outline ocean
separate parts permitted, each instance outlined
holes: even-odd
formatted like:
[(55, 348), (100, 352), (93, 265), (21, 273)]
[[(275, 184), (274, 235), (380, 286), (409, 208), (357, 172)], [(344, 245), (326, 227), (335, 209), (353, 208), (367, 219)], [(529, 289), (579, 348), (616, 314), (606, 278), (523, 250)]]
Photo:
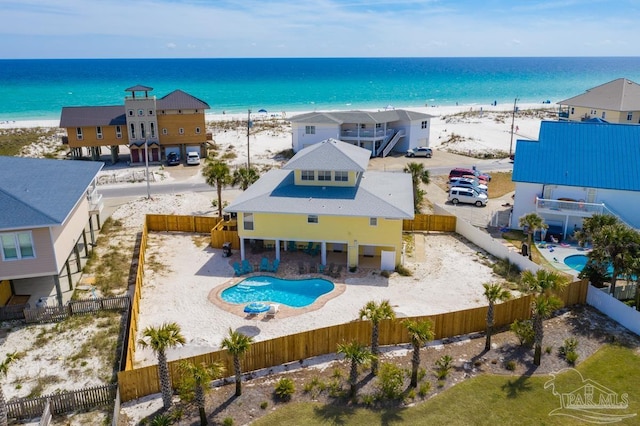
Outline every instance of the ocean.
[(0, 60), (0, 120), (58, 120), (63, 106), (123, 105), (126, 88), (139, 84), (154, 87), (152, 94), (161, 97), (176, 89), (180, 89), (208, 103), (211, 108), (208, 113), (239, 113), (264, 109), (270, 112), (288, 112), (337, 109), (373, 109), (391, 106), (398, 108), (421, 107), (427, 105), (488, 105), (493, 102), (512, 105), (516, 97), (523, 103), (555, 102), (583, 93), (587, 89), (621, 77), (640, 82), (640, 57), (597, 57), (537, 58), (288, 58), (266, 59), (80, 59), (58, 60)]

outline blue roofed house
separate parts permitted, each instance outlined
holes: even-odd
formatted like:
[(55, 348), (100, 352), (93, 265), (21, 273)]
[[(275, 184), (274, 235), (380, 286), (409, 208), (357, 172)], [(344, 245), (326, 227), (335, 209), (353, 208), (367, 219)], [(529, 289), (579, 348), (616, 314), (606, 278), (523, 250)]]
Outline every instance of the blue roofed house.
[(282, 251), (306, 249), (320, 255), (319, 263), (326, 266), (328, 254), (338, 264), (353, 267), (358, 266), (363, 257), (370, 257), (381, 269), (392, 270), (401, 262), (403, 219), (414, 219), (412, 182), (409, 174), (401, 173), (367, 171), (370, 151), (337, 140), (329, 139), (301, 150), (280, 169), (270, 170), (225, 208), (226, 212), (237, 214), (241, 257), (244, 261), (249, 245), (257, 244), (273, 248), (277, 259), (281, 259)]
[[(80, 270), (80, 249), (84, 248), (87, 257), (90, 243), (95, 243), (94, 226), (100, 228), (101, 195), (96, 191), (96, 178), (104, 163), (96, 162), (66, 161), (0, 156), (0, 306), (11, 302), (12, 297), (21, 296), (25, 300), (31, 295), (29, 302), (33, 307), (39, 296), (55, 294), (58, 304), (63, 304), (63, 292), (70, 297), (72, 288), (71, 269)], [(62, 287), (60, 278), (67, 276), (68, 286)], [(32, 293), (43, 290), (47, 293), (37, 295)], [(87, 226), (91, 242), (87, 242)]]
[(511, 227), (519, 229), (518, 218), (530, 212), (537, 212), (550, 227), (550, 232), (566, 237), (577, 228), (581, 228), (583, 219), (594, 214), (614, 214), (631, 227), (640, 228), (640, 174), (640, 126), (634, 125), (588, 122), (542, 121), (538, 141), (517, 140), (517, 155), (514, 163), (513, 180), (516, 185)]

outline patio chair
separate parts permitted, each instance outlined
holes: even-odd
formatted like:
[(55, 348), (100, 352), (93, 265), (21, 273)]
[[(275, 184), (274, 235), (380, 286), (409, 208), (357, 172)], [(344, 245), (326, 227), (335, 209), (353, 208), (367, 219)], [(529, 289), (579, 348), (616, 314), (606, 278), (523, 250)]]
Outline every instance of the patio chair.
[(309, 254), (313, 257), (314, 257), (319, 254), (320, 250), (320, 245), (315, 245), (311, 250)]
[(318, 264), (317, 267), (318, 273), (323, 274), (324, 274), (325, 270), (325, 265), (321, 264)]
[(305, 271), (305, 267), (303, 262), (298, 262), (298, 272), (299, 274), (303, 274), (307, 271)]
[(269, 270), (271, 272), (277, 272), (280, 263), (280, 259), (274, 259), (272, 265)]
[(315, 273), (316, 271), (316, 263), (315, 265), (312, 261), (309, 265), (309, 272), (311, 273)]
[(264, 272), (270, 270), (269, 266), (269, 262), (267, 258), (265, 257), (264, 256), (261, 260), (260, 267), (260, 271)]
[(333, 262), (332, 261), (329, 265), (328, 269), (327, 270), (326, 268), (324, 273), (329, 276), (331, 276), (333, 275), (335, 266)]
[(288, 241), (287, 247), (288, 251), (293, 252), (297, 251), (296, 241)]
[(269, 309), (265, 315), (265, 318), (275, 318), (275, 316), (279, 311), (279, 304), (270, 304), (269, 307)]
[(253, 266), (245, 259), (246, 260), (242, 260), (242, 269), (244, 273), (252, 273), (254, 270)]
[(313, 242), (308, 242), (307, 248), (303, 249), (304, 253), (311, 254), (311, 252), (313, 248)]
[(343, 265), (338, 265), (338, 266), (336, 270), (331, 276), (334, 278), (339, 278), (341, 275), (343, 267)]
[(239, 276), (243, 275), (243, 270), (238, 262), (234, 262), (233, 265), (234, 270), (236, 275)]

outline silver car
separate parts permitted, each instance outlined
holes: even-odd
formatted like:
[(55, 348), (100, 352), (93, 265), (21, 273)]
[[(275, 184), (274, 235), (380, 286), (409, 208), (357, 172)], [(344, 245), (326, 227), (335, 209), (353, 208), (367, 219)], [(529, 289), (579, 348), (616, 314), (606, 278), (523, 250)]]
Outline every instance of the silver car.
[(431, 149), (427, 147), (418, 147), (410, 149), (409, 149), (406, 154), (407, 157), (422, 157), (431, 158), (432, 156), (432, 149)]

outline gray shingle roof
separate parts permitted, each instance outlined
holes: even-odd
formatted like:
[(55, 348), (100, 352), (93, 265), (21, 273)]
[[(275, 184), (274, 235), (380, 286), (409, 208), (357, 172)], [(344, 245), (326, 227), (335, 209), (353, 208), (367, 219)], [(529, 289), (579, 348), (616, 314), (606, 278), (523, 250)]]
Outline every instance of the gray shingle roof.
[(292, 170), (296, 169), (301, 170), (311, 170), (354, 171), (364, 172), (367, 168), (369, 159), (371, 155), (370, 151), (356, 146), (333, 139), (328, 139), (301, 150), (284, 165), (282, 169)]
[(174, 91), (157, 100), (156, 104), (156, 108), (160, 110), (193, 109), (209, 109), (210, 107), (207, 103), (181, 90), (174, 90)]
[(92, 181), (103, 167), (103, 163), (92, 162), (40, 159), (0, 156), (0, 230), (20, 229), (53, 226), (62, 224), (78, 202), (85, 194)]
[(97, 126), (126, 125), (125, 107), (121, 105), (119, 106), (94, 106), (72, 107), (63, 107), (61, 112), (60, 127), (63, 128), (76, 127)]
[[(409, 219), (414, 217), (412, 184), (410, 175), (403, 173), (377, 172), (365, 171), (370, 151), (345, 143), (330, 139), (303, 149), (287, 163), (283, 169), (272, 170), (265, 174), (238, 197), (225, 210), (229, 212), (241, 212), (344, 216), (361, 217), (379, 217), (399, 219)], [(337, 170), (359, 170), (364, 172), (355, 187), (316, 186), (294, 185), (294, 169)], [(349, 158), (347, 154), (352, 154), (355, 158)]]
[(405, 121), (424, 120), (434, 117), (428, 114), (400, 109), (392, 109), (394, 110), (374, 111), (361, 111), (357, 110), (351, 111), (319, 112), (313, 112), (297, 115), (290, 118), (290, 121), (294, 123), (338, 124), (351, 123), (381, 123), (397, 121)]
[(636, 111), (640, 110), (640, 85), (630, 80), (624, 78), (620, 78), (587, 90), (586, 93), (558, 102), (556, 104), (583, 107), (588, 107), (596, 109), (616, 111)]
[(124, 90), (129, 92), (140, 91), (152, 91), (153, 89), (152, 87), (141, 85), (138, 84), (138, 85), (133, 86), (126, 89)]

